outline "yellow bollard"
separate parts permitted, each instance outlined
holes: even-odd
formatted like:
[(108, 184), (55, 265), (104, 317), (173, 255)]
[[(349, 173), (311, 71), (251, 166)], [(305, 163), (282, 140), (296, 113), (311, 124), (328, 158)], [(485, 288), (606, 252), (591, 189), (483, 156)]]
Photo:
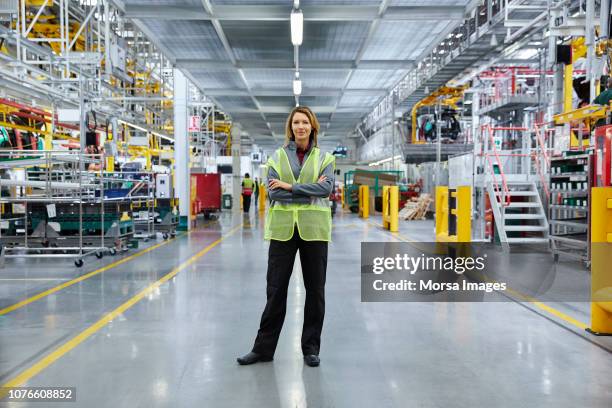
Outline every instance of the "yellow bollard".
[(435, 221), (436, 241), (445, 240), (444, 238), (448, 238), (448, 197), (449, 195), (447, 186), (436, 186), (436, 192), (435, 211), (436, 217)]
[(612, 263), (612, 187), (593, 187), (591, 197), (591, 323), (591, 327), (586, 330), (595, 335), (612, 335), (612, 275), (608, 266)]
[(461, 186), (456, 189), (450, 189), (446, 186), (436, 186), (436, 241), (441, 242), (471, 242), (471, 186)]
[(457, 204), (455, 211), (457, 222), (457, 242), (471, 242), (471, 186), (459, 186), (456, 192)]
[(363, 218), (369, 218), (369, 186), (365, 185), (361, 185), (359, 188), (359, 216)]
[(392, 232), (398, 232), (399, 226), (399, 186), (383, 186), (383, 228), (387, 229)]
[(266, 198), (267, 192), (264, 183), (261, 183), (259, 189), (259, 199), (258, 208), (259, 212), (264, 212), (265, 210)]

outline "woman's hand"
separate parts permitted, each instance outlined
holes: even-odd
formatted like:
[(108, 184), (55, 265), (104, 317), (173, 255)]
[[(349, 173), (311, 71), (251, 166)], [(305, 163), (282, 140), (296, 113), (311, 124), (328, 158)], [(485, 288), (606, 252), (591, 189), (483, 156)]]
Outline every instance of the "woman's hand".
[(277, 179), (271, 179), (269, 182), (269, 188), (272, 189), (280, 188), (288, 191), (292, 191), (292, 185), (290, 184)]
[(327, 177), (325, 175), (321, 175), (318, 180), (317, 182), (319, 183), (327, 181)]

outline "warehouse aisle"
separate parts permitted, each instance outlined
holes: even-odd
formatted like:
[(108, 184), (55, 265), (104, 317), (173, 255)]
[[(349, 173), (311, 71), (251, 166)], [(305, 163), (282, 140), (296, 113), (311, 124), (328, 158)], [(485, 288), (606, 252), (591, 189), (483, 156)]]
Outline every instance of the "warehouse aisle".
[[(274, 362), (240, 367), (234, 359), (251, 348), (265, 299), (266, 244), (263, 240), (263, 218), (252, 214), (247, 218), (225, 214), (221, 219), (132, 260), (20, 308), (0, 316), (0, 375), (3, 384), (22, 373), (32, 374), (27, 386), (75, 386), (78, 401), (64, 406), (113, 407), (404, 407), (418, 401), (422, 407), (527, 406), (549, 407), (570, 406), (606, 407), (611, 397), (612, 364), (609, 353), (515, 303), (361, 303), (359, 270), (360, 242), (399, 239), (348, 213), (335, 219), (334, 237), (330, 249), (327, 288), (327, 310), (319, 369), (303, 365), (299, 344), (304, 296), (298, 261), (290, 286), (287, 317)], [(154, 285), (160, 278), (168, 281)]]

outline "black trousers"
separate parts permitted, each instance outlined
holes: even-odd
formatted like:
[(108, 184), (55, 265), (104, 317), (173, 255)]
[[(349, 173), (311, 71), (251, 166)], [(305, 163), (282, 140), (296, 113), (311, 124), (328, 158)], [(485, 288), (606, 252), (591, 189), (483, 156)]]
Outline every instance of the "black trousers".
[(246, 195), (244, 194), (242, 195), (243, 199), (243, 211), (246, 213), (248, 213), (250, 209), (251, 197), (251, 195)]
[(303, 327), (301, 341), (302, 351), (304, 355), (314, 354), (318, 356), (320, 348), (320, 341), (324, 318), (325, 309), (324, 286), (325, 288), (328, 248), (328, 243), (324, 241), (303, 241), (296, 230), (291, 240), (287, 241), (270, 240), (267, 275), (267, 302), (261, 318), (260, 327), (252, 351), (265, 356), (273, 356), (279, 339), (286, 312), (287, 292), (296, 254), (299, 251), (306, 293)]

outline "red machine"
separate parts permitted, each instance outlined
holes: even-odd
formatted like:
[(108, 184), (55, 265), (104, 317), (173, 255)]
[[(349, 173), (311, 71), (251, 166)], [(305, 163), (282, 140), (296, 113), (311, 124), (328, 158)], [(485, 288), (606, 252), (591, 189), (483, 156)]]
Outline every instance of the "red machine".
[(203, 213), (205, 218), (208, 219), (211, 213), (217, 212), (221, 210), (221, 175), (218, 173), (191, 173), (192, 210), (194, 214), (198, 214)]
[(594, 174), (595, 181), (594, 186), (607, 187), (612, 185), (612, 125), (607, 125), (598, 127), (595, 130), (595, 159), (594, 157), (595, 170)]

